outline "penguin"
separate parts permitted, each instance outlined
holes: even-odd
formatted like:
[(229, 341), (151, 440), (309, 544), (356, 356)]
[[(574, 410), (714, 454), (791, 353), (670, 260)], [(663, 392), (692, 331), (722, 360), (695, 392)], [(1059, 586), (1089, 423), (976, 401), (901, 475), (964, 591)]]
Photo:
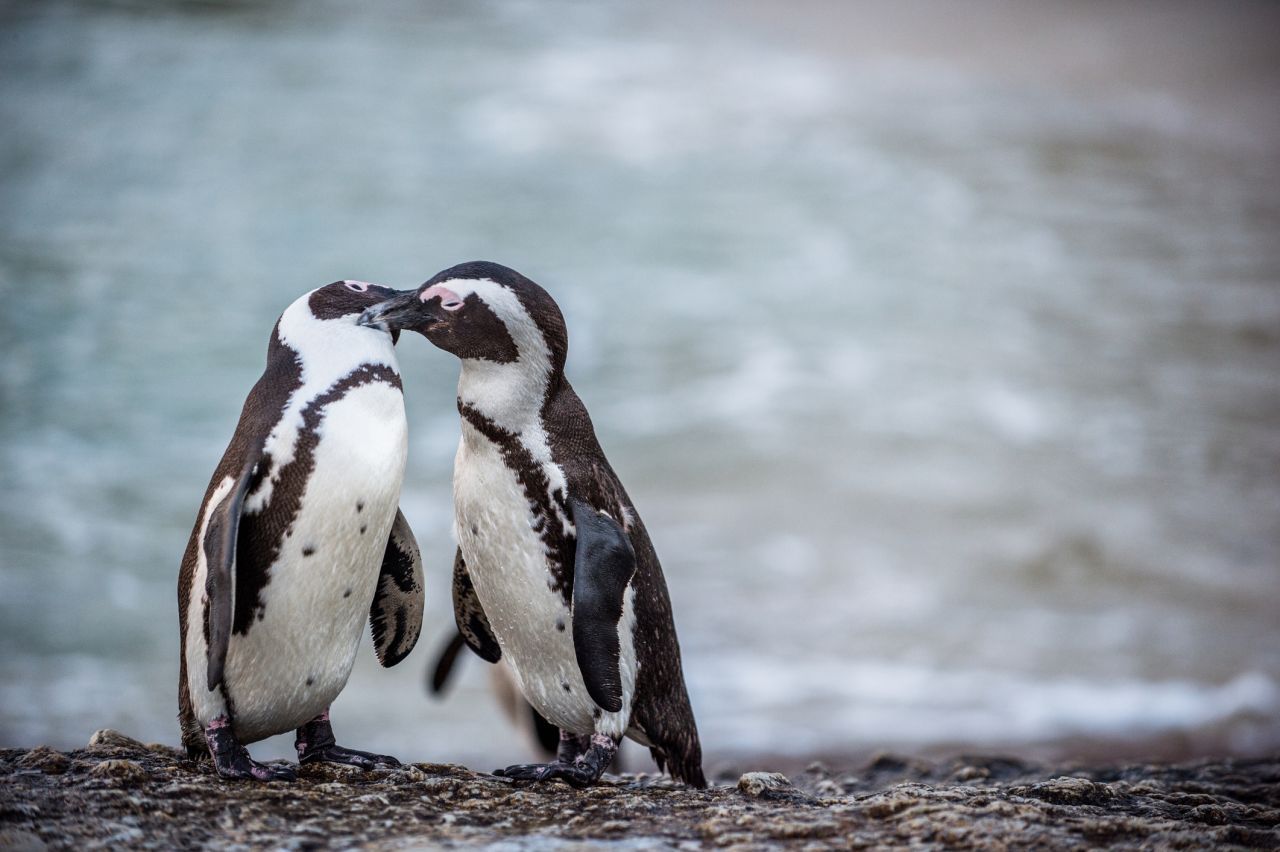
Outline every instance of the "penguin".
[(564, 374), (568, 337), (560, 309), (547, 291), (514, 270), (491, 262), (472, 262), (446, 269), (422, 285), (368, 309), (359, 322), (393, 331), (414, 330), (462, 361), (457, 398), (462, 434), (455, 460), (453, 487), (457, 544), (453, 577), (454, 618), (466, 644), (488, 662), (506, 661), (528, 704), (560, 730), (556, 760), (545, 764), (512, 765), (495, 774), (527, 782), (559, 779), (579, 788), (596, 782), (612, 760), (624, 735), (648, 747), (657, 765), (688, 785), (705, 787), (698, 733), (683, 677), (678, 640), (660, 562), (642, 520), (599, 446), (588, 412)]
[(277, 320), (270, 339), (265, 370), (248, 395), (233, 436), (208, 485), (181, 563), (178, 588), (180, 640), (179, 715), (183, 743), (191, 757), (211, 756), (219, 776), (267, 781), (295, 779), (294, 767), (252, 761), (244, 745), (294, 729), (299, 764), (325, 761), (367, 768), (399, 766), (394, 757), (347, 749), (335, 744), (328, 708), (347, 683), (366, 620), (370, 623), (375, 651), (383, 666), (395, 665), (412, 650), (421, 629), (424, 583), (418, 543), (398, 506), (407, 454), (407, 427), (395, 346), (397, 334), (357, 323), (363, 311), (397, 292), (360, 281), (339, 281), (309, 292), (292, 303)]

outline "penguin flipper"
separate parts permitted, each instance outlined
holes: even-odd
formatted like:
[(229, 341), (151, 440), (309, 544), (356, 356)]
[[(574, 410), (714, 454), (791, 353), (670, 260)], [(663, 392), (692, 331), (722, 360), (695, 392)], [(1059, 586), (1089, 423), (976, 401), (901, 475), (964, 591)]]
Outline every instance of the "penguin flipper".
[(213, 691), (221, 686), (234, 616), (234, 577), (239, 525), (243, 503), (257, 464), (256, 455), (242, 469), (230, 493), (210, 512), (201, 546), (205, 552), (207, 570), (206, 579), (208, 634), (206, 669), (208, 690)]
[(375, 651), (380, 663), (385, 667), (394, 666), (406, 657), (416, 644), (421, 631), (424, 603), (424, 576), (420, 553), (416, 540), (402, 512), (397, 510), (384, 555), (376, 591), (370, 610), (370, 624)]
[(609, 712), (622, 710), (622, 689), (620, 669), (620, 640), (618, 626), (622, 615), (624, 594), (636, 569), (636, 557), (628, 535), (617, 521), (577, 498), (570, 498), (569, 503), (577, 533), (572, 599), (573, 635), (576, 658), (589, 695), (600, 707)]
[(460, 548), (456, 552), (453, 573), (452, 594), (456, 626), (464, 641), (478, 656), (490, 663), (497, 663), (501, 657), (501, 649), (495, 637), (486, 614), (475, 592), (474, 586), (466, 567)]

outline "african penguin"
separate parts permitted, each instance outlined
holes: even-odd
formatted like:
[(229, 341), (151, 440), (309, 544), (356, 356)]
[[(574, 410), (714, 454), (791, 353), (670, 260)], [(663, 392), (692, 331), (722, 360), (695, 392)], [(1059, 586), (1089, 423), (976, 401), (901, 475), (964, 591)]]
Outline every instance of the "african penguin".
[(520, 780), (562, 779), (579, 787), (598, 781), (624, 734), (649, 747), (657, 765), (686, 783), (705, 787), (697, 729), (683, 679), (678, 643), (662, 569), (644, 526), (599, 445), (585, 407), (563, 374), (568, 338), (561, 311), (547, 292), (514, 270), (489, 262), (472, 262), (443, 271), (421, 286), (369, 309), (359, 321), (374, 327), (415, 330), (462, 361), (457, 400), (463, 428), (454, 468), (455, 530), (459, 545), (454, 567), (454, 616), (467, 645), (490, 662), (505, 658), (529, 704), (561, 730), (556, 762), (513, 766), (498, 773)]
[(340, 281), (312, 291), (293, 302), (278, 319), (269, 344), (265, 371), (246, 399), (236, 430), (209, 484), (181, 564), (178, 593), (181, 648), (179, 714), (184, 745), (193, 757), (208, 753), (222, 777), (288, 781), (296, 776), (293, 768), (253, 762), (243, 745), (293, 729), (300, 763), (327, 761), (360, 766), (399, 765), (392, 757), (346, 749), (335, 744), (327, 708), (347, 683), (366, 619), (371, 623), (376, 653), (384, 666), (392, 666), (409, 654), (419, 635), (423, 608), (422, 570), (417, 544), (398, 506), (407, 452), (407, 429), (393, 333), (357, 324), (362, 311), (396, 292), (358, 281)]

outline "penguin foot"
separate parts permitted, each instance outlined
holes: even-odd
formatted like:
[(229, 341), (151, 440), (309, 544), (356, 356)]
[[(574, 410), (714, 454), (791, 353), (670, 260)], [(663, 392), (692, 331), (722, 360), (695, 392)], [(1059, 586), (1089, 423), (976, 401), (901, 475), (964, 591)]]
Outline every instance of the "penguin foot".
[(367, 771), (380, 768), (399, 768), (401, 764), (395, 757), (345, 748), (335, 744), (326, 748), (308, 751), (305, 755), (300, 755), (299, 760), (300, 764), (306, 764), (318, 762), (327, 762), (351, 765)]
[(251, 779), (261, 781), (296, 781), (297, 771), (292, 766), (260, 763), (250, 758), (246, 750), (241, 745), (238, 755), (225, 763), (215, 759), (215, 766), (219, 775), (224, 778), (233, 779)]
[[(598, 781), (617, 753), (617, 742), (607, 735), (595, 734), (590, 737), (590, 746), (570, 762), (562, 759), (546, 764), (529, 764), (515, 765), (494, 771), (494, 775), (520, 781), (536, 781), (561, 780), (576, 788), (588, 787)], [(562, 745), (565, 738), (562, 733)]]
[(210, 723), (204, 732), (216, 772), (221, 777), (231, 779), (249, 779), (261, 781), (294, 781), (297, 777), (296, 770), (289, 766), (259, 763), (251, 758), (244, 746), (235, 739), (229, 721), (223, 716)]
[(296, 732), (295, 744), (300, 764), (327, 762), (351, 765), (368, 771), (378, 768), (395, 768), (401, 765), (397, 759), (391, 756), (349, 749), (336, 745), (327, 710), (321, 715), (299, 727)]
[(495, 770), (492, 774), (518, 781), (533, 781), (562, 780), (574, 787), (581, 788), (589, 786), (599, 779), (600, 775), (577, 763), (565, 763), (557, 761), (545, 764), (529, 764), (515, 765)]

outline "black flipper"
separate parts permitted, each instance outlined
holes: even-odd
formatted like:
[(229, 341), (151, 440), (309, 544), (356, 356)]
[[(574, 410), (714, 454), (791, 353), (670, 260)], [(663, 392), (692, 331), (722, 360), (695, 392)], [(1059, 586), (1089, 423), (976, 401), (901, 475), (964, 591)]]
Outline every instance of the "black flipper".
[(478, 598), (459, 548), (456, 553), (453, 572), (452, 594), (454, 607), (455, 621), (459, 632), (466, 643), (478, 656), (490, 663), (497, 663), (501, 656), (501, 650)]
[(420, 552), (412, 531), (401, 511), (397, 510), (384, 555), (377, 587), (370, 611), (370, 622), (375, 652), (383, 667), (393, 667), (410, 653), (420, 635), (424, 605), (424, 578)]
[(636, 559), (630, 540), (619, 523), (574, 497), (568, 502), (577, 531), (572, 600), (573, 634), (576, 658), (589, 695), (604, 711), (615, 712), (622, 710), (622, 687), (619, 667), (620, 643), (618, 624), (622, 614), (624, 593), (635, 571)]
[(235, 564), (239, 526), (243, 504), (257, 464), (256, 456), (243, 467), (230, 493), (211, 511), (207, 520), (204, 539), (200, 544), (206, 557), (206, 592), (208, 603), (207, 687), (211, 691), (217, 689), (222, 682), (228, 646), (233, 624), (235, 585)]

